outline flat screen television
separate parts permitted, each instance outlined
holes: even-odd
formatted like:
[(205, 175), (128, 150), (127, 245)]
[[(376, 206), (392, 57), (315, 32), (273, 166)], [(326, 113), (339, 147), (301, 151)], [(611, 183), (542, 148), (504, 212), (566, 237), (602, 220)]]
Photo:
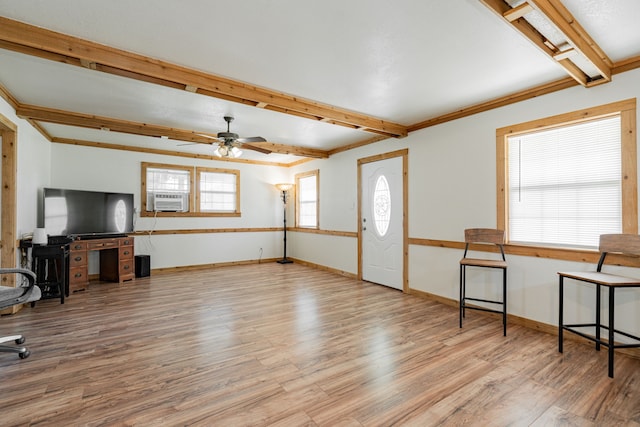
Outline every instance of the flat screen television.
[(45, 228), (47, 235), (52, 236), (70, 236), (83, 238), (98, 237), (113, 235), (123, 235), (133, 232), (134, 204), (133, 194), (49, 188), (44, 188), (42, 192), (42, 201), (38, 220), (39, 226)]

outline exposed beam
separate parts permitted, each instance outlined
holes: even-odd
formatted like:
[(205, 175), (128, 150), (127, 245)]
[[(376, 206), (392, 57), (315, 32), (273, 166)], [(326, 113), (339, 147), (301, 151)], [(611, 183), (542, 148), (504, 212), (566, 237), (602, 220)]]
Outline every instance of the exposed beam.
[(503, 13), (504, 18), (511, 22), (512, 22), (522, 17), (533, 10), (533, 7), (529, 3), (525, 2), (520, 5), (509, 10)]
[[(107, 129), (111, 131), (161, 138), (211, 145), (212, 139), (200, 135), (192, 131), (150, 124), (84, 114), (48, 108), (22, 104), (17, 106), (16, 113), (19, 117), (30, 120), (102, 130)], [(273, 152), (281, 154), (290, 154), (300, 156), (316, 158), (328, 158), (328, 153), (322, 150), (267, 142), (268, 143), (252, 143), (255, 145), (267, 148)]]
[[(557, 59), (557, 63), (563, 67), (568, 74), (583, 86), (587, 87), (611, 81), (611, 61), (604, 52), (595, 42), (559, 0), (529, 0), (513, 9), (505, 0), (479, 0), (517, 30), (549, 57)], [(589, 76), (573, 62), (568, 58), (561, 55), (559, 59), (555, 57), (563, 52), (555, 46), (542, 34), (526, 20), (526, 16), (532, 9), (537, 11), (564, 34), (572, 48), (583, 55), (593, 66), (599, 74), (598, 76)]]
[(267, 149), (273, 152), (281, 154), (286, 154), (320, 159), (329, 157), (329, 153), (325, 150), (309, 148), (304, 147), (281, 144), (270, 142), (252, 142), (251, 145)]
[(611, 70), (612, 62), (605, 53), (590, 36), (587, 32), (559, 0), (527, 0), (531, 5), (545, 16), (557, 27), (561, 30), (573, 47), (584, 55), (594, 66), (605, 80), (611, 81)]
[(180, 151), (160, 149), (127, 145), (98, 142), (74, 139), (53, 137), (52, 142), (56, 143), (87, 147), (96, 148), (146, 153), (188, 158), (221, 161), (250, 164), (286, 167), (293, 165), (288, 163), (253, 160), (240, 158), (220, 157), (209, 155), (194, 153), (188, 153)]
[(277, 109), (282, 112), (319, 120), (327, 119), (331, 123), (355, 128), (360, 127), (370, 132), (383, 133), (392, 137), (403, 137), (407, 135), (406, 126), (345, 109), (255, 86), (199, 71), (59, 33), (5, 18), (0, 16), (0, 40), (5, 42), (3, 47), (44, 58), (51, 59), (58, 58), (69, 64), (83, 66), (89, 64), (97, 70), (140, 80), (184, 89), (188, 87), (198, 88), (197, 93), (255, 106), (266, 105), (266, 109)]
[(167, 127), (98, 116), (60, 110), (30, 105), (20, 104), (16, 110), (16, 114), (22, 118), (51, 123), (97, 129), (108, 129), (112, 131), (146, 136), (159, 137), (165, 136), (171, 139), (190, 142), (206, 143), (210, 144), (211, 140), (207, 138), (190, 131)]

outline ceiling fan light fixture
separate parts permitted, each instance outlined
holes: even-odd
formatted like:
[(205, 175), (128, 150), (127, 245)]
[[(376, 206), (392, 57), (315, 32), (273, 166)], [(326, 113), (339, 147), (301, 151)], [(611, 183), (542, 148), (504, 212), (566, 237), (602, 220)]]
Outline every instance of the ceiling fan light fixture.
[(219, 145), (215, 151), (215, 154), (219, 157), (228, 157), (229, 155), (229, 150), (227, 146), (225, 145)]
[(243, 152), (238, 147), (221, 144), (214, 150), (214, 154), (218, 157), (225, 157), (236, 158), (241, 156)]
[(241, 156), (243, 152), (239, 148), (234, 146), (230, 151), (230, 157), (232, 157), (236, 158)]

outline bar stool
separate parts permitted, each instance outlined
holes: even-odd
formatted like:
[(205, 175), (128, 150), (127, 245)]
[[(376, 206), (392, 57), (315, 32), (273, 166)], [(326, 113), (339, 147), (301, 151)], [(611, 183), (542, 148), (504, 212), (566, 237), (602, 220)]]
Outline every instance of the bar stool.
[(68, 264), (68, 245), (64, 244), (56, 245), (33, 245), (32, 250), (32, 270), (37, 276), (36, 284), (42, 291), (42, 298), (53, 298), (59, 296), (61, 304), (64, 304), (65, 295), (68, 296), (67, 274)]
[[(504, 253), (503, 247), (505, 239), (505, 234), (504, 230), (481, 228), (465, 229), (465, 249), (463, 257), (460, 261), (460, 306), (459, 325), (462, 329), (462, 324), (466, 309), (470, 309), (502, 314), (503, 324), (503, 335), (506, 336), (507, 320), (506, 310), (507, 304), (507, 264)], [(496, 269), (501, 269), (503, 273), (502, 282), (502, 300), (500, 301), (469, 297), (466, 294), (466, 267), (478, 267)], [(501, 259), (489, 259), (467, 258), (467, 253), (471, 243), (476, 243), (486, 245), (494, 245), (498, 247), (501, 255)], [(487, 307), (474, 304), (472, 305), (467, 305), (467, 301), (486, 303), (502, 306), (502, 310)]]
[[(609, 378), (614, 378), (614, 354), (616, 348), (640, 348), (640, 336), (634, 335), (615, 328), (615, 289), (640, 289), (640, 279), (601, 271), (608, 254), (634, 258), (640, 257), (640, 235), (634, 234), (602, 234), (599, 239), (600, 257), (595, 271), (559, 272), (559, 312), (558, 335), (558, 351), (563, 354), (563, 331), (568, 331), (594, 342), (596, 351), (599, 351), (602, 345), (608, 348), (608, 374)], [(564, 278), (571, 279), (577, 284), (581, 282), (595, 285), (595, 305), (594, 322), (565, 324), (564, 317)], [(601, 319), (602, 301), (602, 288), (608, 288), (608, 318), (604, 323)], [(602, 337), (601, 330), (606, 330), (606, 335)], [(620, 342), (616, 342), (616, 337), (624, 339)], [(624, 342), (625, 337), (629, 342)]]

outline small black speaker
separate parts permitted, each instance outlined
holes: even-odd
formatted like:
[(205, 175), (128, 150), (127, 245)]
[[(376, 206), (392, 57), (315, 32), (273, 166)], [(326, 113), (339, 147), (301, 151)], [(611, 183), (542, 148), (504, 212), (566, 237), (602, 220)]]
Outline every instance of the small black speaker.
[(142, 277), (146, 277), (150, 276), (150, 255), (135, 255), (135, 276), (139, 278)]

